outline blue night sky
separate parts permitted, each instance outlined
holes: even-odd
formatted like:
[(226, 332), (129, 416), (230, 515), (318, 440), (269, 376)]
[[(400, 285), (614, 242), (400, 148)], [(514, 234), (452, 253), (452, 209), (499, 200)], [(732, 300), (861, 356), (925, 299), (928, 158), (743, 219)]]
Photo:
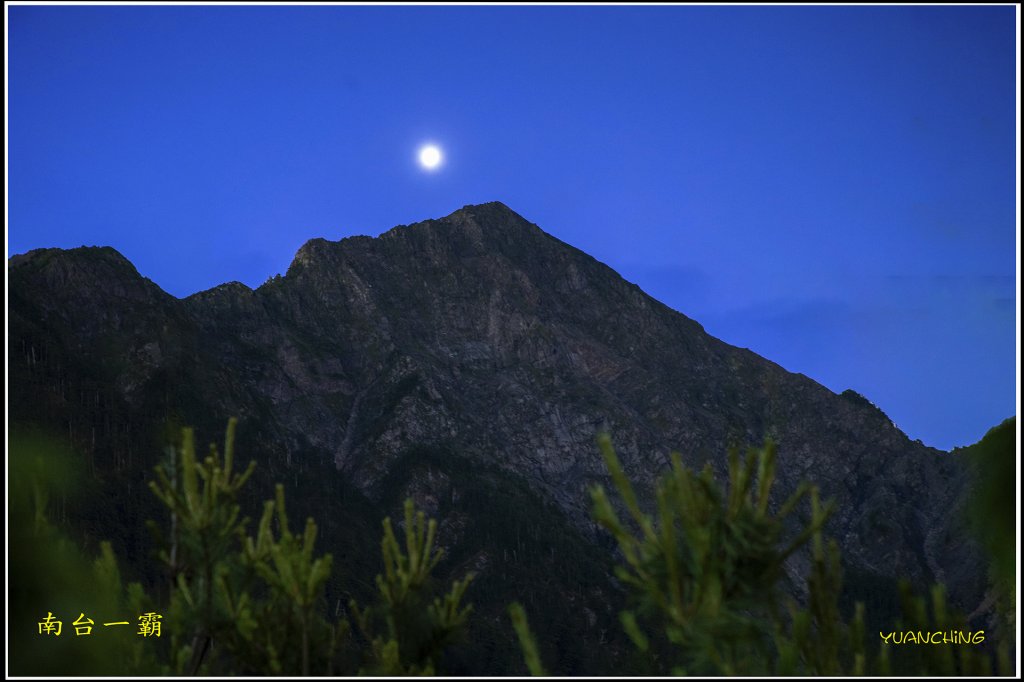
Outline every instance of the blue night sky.
[[(811, 377), (837, 392), (851, 387), (879, 405), (909, 436), (941, 448), (971, 443), (1016, 410), (1016, 242), (1015, 7), (996, 7), (695, 7), (418, 7), (8, 6), (8, 255), (46, 246), (112, 245), (168, 292), (180, 297), (234, 279), (254, 287), (286, 269), (298, 247), (309, 238), (378, 234), (395, 225), (446, 215), (464, 205), (498, 199), (548, 232), (603, 261), (658, 299), (702, 323), (710, 333)], [(415, 151), (426, 140), (442, 146), (446, 162), (433, 173), (418, 167)]]

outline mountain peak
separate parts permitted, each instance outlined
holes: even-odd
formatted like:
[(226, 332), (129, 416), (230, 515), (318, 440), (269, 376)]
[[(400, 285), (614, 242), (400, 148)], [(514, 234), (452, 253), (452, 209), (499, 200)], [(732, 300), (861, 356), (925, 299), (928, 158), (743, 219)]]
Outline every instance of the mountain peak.
[(9, 266), (14, 267), (33, 264), (38, 267), (45, 267), (56, 259), (65, 262), (73, 261), (81, 262), (104, 263), (114, 267), (125, 268), (137, 274), (135, 266), (117, 250), (110, 246), (84, 246), (67, 249), (59, 248), (42, 248), (34, 249), (22, 254), (13, 255), (9, 259)]
[(262, 466), (301, 489), (301, 475), (334, 496), (343, 484), (384, 505), (388, 494), (454, 501), (456, 489), (443, 487), (469, 465), (501, 474), (557, 508), (580, 533), (591, 532), (586, 487), (605, 478), (606, 470), (593, 442), (598, 431), (612, 432), (624, 468), (641, 490), (650, 490), (670, 451), (682, 452), (688, 465), (726, 474), (726, 446), (777, 442), (777, 477), (782, 494), (797, 490), (800, 480), (810, 476), (839, 510), (829, 524), (861, 586), (897, 575), (919, 582), (946, 581), (952, 603), (972, 609), (984, 595), (975, 553), (952, 537), (950, 516), (967, 481), (959, 462), (908, 440), (869, 401), (851, 391), (840, 396), (757, 355), (712, 338), (694, 321), (656, 301), (602, 263), (541, 230), (499, 201), (462, 207), (447, 216), (393, 228), (377, 237), (313, 238), (300, 248), (286, 276), (256, 290), (228, 283), (178, 303), (136, 275), (133, 267), (112, 249), (33, 252), (11, 263), (38, 262), (41, 267), (10, 267), (10, 331), (12, 400), (25, 420), (40, 414), (113, 462), (132, 461), (122, 438), (130, 423), (136, 452), (155, 443), (165, 414), (181, 414), (195, 421), (237, 413)]
[(69, 249), (55, 248), (36, 249), (9, 257), (9, 270), (11, 275), (23, 280), (37, 282), (45, 281), (47, 286), (68, 292), (104, 292), (108, 295), (143, 300), (154, 300), (169, 297), (158, 285), (140, 274), (134, 264), (112, 246), (82, 246)]
[(474, 217), (489, 217), (514, 218), (522, 221), (526, 220), (519, 214), (502, 202), (498, 201), (491, 201), (478, 204), (468, 204), (451, 213), (448, 218), (464, 215)]
[(498, 231), (502, 229), (528, 229), (544, 234), (542, 230), (500, 201), (493, 201), (479, 204), (468, 204), (441, 218), (425, 220), (407, 225), (399, 225), (381, 234), (380, 237), (401, 233), (410, 229), (421, 230), (437, 229), (444, 226), (455, 226), (464, 230), (472, 226), (492, 231)]
[(308, 240), (297, 252), (288, 270), (290, 276), (304, 269), (317, 268), (318, 264), (336, 264), (335, 259), (357, 254), (371, 254), (381, 259), (404, 258), (410, 253), (440, 261), (463, 258), (471, 255), (525, 253), (524, 249), (538, 249), (544, 244), (566, 246), (514, 211), (502, 202), (494, 201), (488, 203), (466, 205), (443, 217), (394, 226), (375, 237), (356, 235), (334, 241), (319, 237)]

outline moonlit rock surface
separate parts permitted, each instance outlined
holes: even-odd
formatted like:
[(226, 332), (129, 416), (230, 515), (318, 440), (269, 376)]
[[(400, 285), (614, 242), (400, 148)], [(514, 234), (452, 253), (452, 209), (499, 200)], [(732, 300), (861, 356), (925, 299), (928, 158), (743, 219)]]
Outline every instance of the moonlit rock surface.
[[(728, 442), (760, 444), (768, 436), (778, 443), (777, 503), (805, 477), (815, 481), (838, 508), (825, 531), (839, 541), (849, 577), (906, 577), (919, 586), (947, 580), (952, 602), (971, 612), (981, 599), (986, 580), (977, 553), (954, 520), (967, 481), (958, 458), (910, 441), (881, 411), (854, 393), (839, 395), (746, 349), (736, 348), (708, 335), (698, 323), (660, 303), (592, 257), (556, 239), (498, 202), (465, 207), (443, 218), (393, 228), (376, 238), (312, 239), (300, 248), (286, 273), (253, 290), (235, 282), (177, 300), (143, 277), (114, 249), (38, 250), (9, 259), (11, 422), (52, 418), (65, 433), (70, 418), (74, 438), (120, 462), (129, 437), (115, 424), (131, 415), (133, 430), (171, 409), (186, 415), (240, 415), (239, 432), (265, 444), (262, 463), (288, 482), (286, 472), (323, 463), (329, 476), (352, 483), (373, 500), (405, 475), (394, 468), (423, 446), (448, 450), (524, 480), (533, 491), (557, 505), (583, 533), (592, 533), (586, 486), (604, 480), (605, 469), (593, 439), (601, 429), (609, 430), (627, 473), (646, 490), (676, 449), (693, 468), (708, 462), (723, 476)], [(445, 476), (415, 477), (402, 488), (423, 501), (446, 499)], [(111, 427), (91, 433), (83, 419), (105, 409)], [(95, 405), (82, 387), (102, 391)]]

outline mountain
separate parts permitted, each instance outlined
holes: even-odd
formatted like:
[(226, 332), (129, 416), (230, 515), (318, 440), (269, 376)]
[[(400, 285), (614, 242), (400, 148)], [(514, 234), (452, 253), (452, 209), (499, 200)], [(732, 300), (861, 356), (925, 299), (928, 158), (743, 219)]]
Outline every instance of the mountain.
[[(343, 573), (330, 592), (335, 609), (373, 580), (381, 513), (393, 513), (406, 494), (442, 520), (440, 542), (449, 549), (446, 571), (477, 570), (482, 579), (466, 597), (484, 604), (485, 636), (472, 650), (493, 670), (511, 670), (516, 653), (504, 648), (500, 604), (515, 599), (554, 614), (537, 628), (553, 670), (585, 675), (617, 655), (616, 584), (609, 576), (609, 543), (590, 522), (587, 486), (606, 479), (594, 438), (600, 430), (609, 430), (628, 474), (647, 489), (675, 449), (694, 468), (708, 462), (723, 475), (728, 444), (759, 444), (770, 437), (778, 444), (779, 500), (807, 477), (838, 503), (828, 529), (843, 551), (847, 586), (876, 613), (891, 611), (894, 579), (905, 576), (921, 589), (935, 579), (947, 582), (954, 603), (970, 613), (982, 599), (986, 580), (977, 552), (957, 519), (968, 478), (958, 457), (912, 442), (876, 406), (850, 390), (839, 395), (752, 352), (715, 339), (693, 320), (663, 305), (604, 265), (496, 202), (465, 207), (446, 217), (396, 227), (375, 238), (313, 239), (301, 247), (287, 271), (254, 290), (234, 281), (180, 300), (164, 292), (112, 248), (40, 249), (8, 259), (10, 422), (60, 432), (83, 454), (100, 488), (78, 517), (86, 538), (109, 537), (154, 580), (142, 518), (162, 518), (143, 483), (158, 459), (169, 425), (192, 424), (214, 441), (228, 415), (239, 415), (240, 452), (258, 460), (261, 479), (248, 485), (254, 506), (278, 479), (325, 530), (319, 549), (333, 552)], [(799, 556), (790, 570), (803, 571)]]

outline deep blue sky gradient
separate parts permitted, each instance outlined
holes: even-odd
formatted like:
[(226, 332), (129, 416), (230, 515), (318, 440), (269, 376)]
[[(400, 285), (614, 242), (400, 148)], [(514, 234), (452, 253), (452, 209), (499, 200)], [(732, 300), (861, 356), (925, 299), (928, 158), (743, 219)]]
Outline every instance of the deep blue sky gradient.
[[(612, 7), (161, 7), (9, 6), (8, 255), (44, 246), (112, 245), (167, 291), (179, 297), (234, 279), (254, 287), (286, 269), (297, 248), (309, 238), (369, 234), (450, 212), (466, 204), (500, 200), (553, 235), (591, 254), (724, 340), (753, 350), (838, 392), (851, 387), (875, 402), (911, 437), (942, 448), (974, 442), (991, 426), (1015, 413), (1016, 243), (1015, 13), (1013, 7)], [(439, 173), (424, 173), (415, 163), (416, 148), (427, 139), (440, 143), (448, 159)]]

